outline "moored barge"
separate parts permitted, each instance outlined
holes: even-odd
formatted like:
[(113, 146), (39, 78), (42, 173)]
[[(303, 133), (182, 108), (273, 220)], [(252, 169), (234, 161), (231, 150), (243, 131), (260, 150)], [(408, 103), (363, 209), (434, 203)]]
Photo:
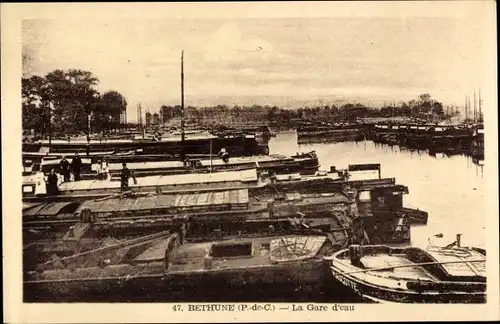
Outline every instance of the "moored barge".
[(140, 150), (144, 154), (171, 154), (180, 155), (181, 153), (188, 154), (210, 154), (211, 151), (218, 152), (223, 148), (233, 156), (245, 156), (269, 154), (269, 150), (266, 143), (260, 143), (253, 134), (247, 134), (242, 133), (238, 134), (216, 136), (209, 134), (186, 135), (182, 143), (180, 136), (155, 139), (133, 139), (77, 141), (54, 140), (48, 141), (26, 142), (22, 144), (22, 151), (27, 153), (34, 152), (40, 152), (61, 153), (71, 155), (77, 152), (83, 155), (93, 152), (123, 152)]
[[(205, 173), (225, 171), (238, 171), (252, 169), (256, 169), (260, 172), (267, 172), (277, 174), (298, 173), (306, 175), (313, 174), (318, 170), (319, 166), (318, 158), (315, 152), (310, 152), (297, 154), (293, 156), (273, 155), (266, 155), (247, 157), (230, 157), (225, 160), (218, 156), (200, 159), (196, 158), (188, 158), (184, 161), (175, 160), (160, 160), (161, 156), (153, 155), (159, 160), (142, 162), (142, 157), (147, 158), (151, 157), (147, 155), (113, 156), (105, 157), (107, 169), (112, 177), (118, 177), (122, 168), (122, 163), (126, 163), (129, 170), (134, 173), (135, 177), (158, 175), (184, 174), (191, 173)], [(84, 164), (84, 168), (81, 175), (82, 179), (95, 179), (98, 177), (97, 170), (98, 166), (102, 160), (92, 159), (83, 159)], [(60, 159), (43, 160), (37, 169), (41, 169), (44, 173), (48, 174), (52, 168), (59, 173), (59, 167)], [(68, 161), (71, 162), (72, 157), (68, 157)]]
[(205, 290), (211, 288), (219, 290), (249, 289), (254, 286), (279, 285), (287, 285), (299, 289), (310, 287), (320, 287), (328, 283), (330, 276), (327, 263), (322, 257), (339, 249), (344, 244), (323, 233), (302, 231), (294, 234), (253, 238), (242, 238), (210, 242), (188, 243), (180, 245), (176, 233), (162, 239), (132, 244), (127, 242), (89, 251), (64, 258), (57, 258), (38, 267), (37, 271), (25, 271), (24, 276), (24, 302), (34, 301), (83, 300), (95, 299), (99, 300), (99, 296), (113, 294), (117, 296), (133, 292), (140, 296), (162, 295), (164, 299), (176, 299), (175, 292), (180, 291), (187, 293), (201, 287)]
[(336, 253), (326, 259), (331, 260), (331, 269), (336, 281), (368, 300), (379, 302), (418, 303), (486, 303), (486, 252), (482, 249), (460, 247), (459, 242), (456, 246), (440, 247), (433, 247), (426, 250), (414, 247), (399, 248), (382, 245), (369, 245), (363, 246), (353, 245)]

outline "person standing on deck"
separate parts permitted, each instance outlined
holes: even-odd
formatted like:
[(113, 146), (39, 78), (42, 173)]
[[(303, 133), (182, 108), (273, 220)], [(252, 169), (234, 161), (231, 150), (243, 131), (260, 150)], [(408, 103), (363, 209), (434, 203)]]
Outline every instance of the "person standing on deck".
[(81, 179), (80, 176), (82, 164), (82, 161), (78, 154), (79, 153), (75, 153), (75, 157), (73, 159), (71, 163), (71, 167), (73, 171), (74, 177), (74, 181), (78, 181)]
[(121, 190), (124, 191), (128, 190), (129, 188), (129, 179), (131, 175), (131, 173), (129, 169), (127, 167), (126, 163), (123, 163), (122, 165), (123, 167), (121, 173)]
[(180, 155), (180, 159), (183, 163), (184, 168), (187, 164), (187, 160), (186, 162), (187, 159), (183, 149), (182, 148)]
[(102, 169), (103, 165), (101, 160), (98, 160), (96, 168), (97, 176), (98, 180), (102, 180), (103, 178), (103, 174)]
[(58, 182), (59, 178), (58, 177), (56, 173), (55, 175), (55, 170), (52, 168), (48, 177), (47, 182), (47, 189), (46, 191), (49, 196), (57, 195), (58, 193)]
[(36, 173), (34, 177), (35, 185), (35, 195), (46, 195), (47, 193), (47, 185), (44, 174), (40, 168)]
[(64, 178), (64, 182), (69, 182), (70, 180), (70, 163), (67, 161), (65, 156), (63, 156), (61, 161), (60, 162), (60, 166), (61, 174), (62, 174)]
[(110, 180), (110, 175), (108, 163), (106, 157), (102, 162), (102, 167), (101, 169), (103, 177), (103, 180)]
[(229, 162), (229, 154), (226, 150), (225, 148), (222, 148), (219, 153), (219, 154), (224, 162), (227, 163)]

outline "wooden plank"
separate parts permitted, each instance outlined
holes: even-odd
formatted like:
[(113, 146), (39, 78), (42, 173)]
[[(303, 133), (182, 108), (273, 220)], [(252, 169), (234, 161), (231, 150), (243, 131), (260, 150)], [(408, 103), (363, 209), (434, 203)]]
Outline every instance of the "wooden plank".
[(185, 199), (185, 194), (181, 194), (177, 195), (177, 196), (175, 200), (175, 204), (174, 202), (173, 207), (182, 207), (184, 199)]
[(167, 239), (166, 240), (162, 240), (148, 248), (142, 253), (133, 260), (136, 261), (148, 261), (163, 260), (164, 256), (164, 251), (168, 248), (168, 244), (171, 242)]
[(226, 205), (230, 203), (230, 191), (224, 191), (223, 194), (223, 198), (222, 200), (224, 205)]
[(43, 203), (37, 203), (27, 202), (23, 202), (23, 211), (28, 210), (26, 209), (34, 208), (34, 207), (43, 205)]
[(141, 200), (142, 197), (137, 197), (134, 201), (134, 203), (129, 206), (129, 210), (136, 210), (134, 209), (135, 207), (135, 206), (141, 202), (142, 202), (142, 198)]
[(146, 210), (155, 208), (157, 199), (157, 196), (152, 196), (154, 197), (144, 197), (144, 199), (141, 204), (141, 210)]
[(240, 189), (239, 192), (239, 198), (241, 203), (249, 204), (249, 194), (248, 189)]
[(102, 207), (104, 204), (106, 200), (101, 200), (103, 201), (98, 201), (94, 202), (94, 209), (93, 211), (99, 212)]
[(179, 200), (179, 202), (177, 206), (178, 207), (185, 207), (187, 205), (187, 201), (189, 198), (189, 194), (182, 194)]
[(156, 206), (169, 207), (173, 204), (175, 200), (175, 196), (171, 195), (158, 195), (156, 199)]
[(131, 210), (140, 210), (144, 208), (142, 207), (145, 201), (148, 197), (139, 197), (136, 199), (136, 203), (131, 207)]
[(190, 194), (186, 200), (186, 205), (189, 206), (195, 206), (197, 205), (198, 195), (199, 194)]
[(57, 204), (56, 202), (51, 202), (47, 204), (41, 209), (39, 209), (38, 214), (41, 215), (54, 215), (54, 211), (56, 214), (58, 210), (58, 208), (56, 208)]
[(36, 206), (30, 209), (24, 213), (23, 212), (24, 216), (34, 216), (38, 214), (47, 204), (41, 204), (43, 205)]
[(115, 211), (126, 211), (130, 210), (133, 205), (135, 204), (137, 198), (127, 198), (123, 200), (121, 204), (120, 204), (116, 207)]
[(190, 197), (190, 194), (183, 194), (179, 202), (179, 207), (183, 207), (188, 206), (188, 201)]
[(207, 205), (212, 205), (214, 192), (208, 192), (207, 201)]
[(216, 192), (213, 194), (212, 203), (214, 205), (219, 205), (223, 203), (223, 193), (221, 192)]
[(235, 204), (241, 204), (241, 197), (242, 199), (241, 195), (242, 195), (240, 191), (241, 190), (235, 190), (233, 191), (233, 195), (234, 199), (233, 197), (234, 202), (231, 203)]
[(230, 190), (232, 191), (228, 191), (228, 203), (231, 204), (237, 204), (238, 202), (238, 194), (237, 190)]
[(196, 205), (199, 206), (204, 206), (208, 205), (208, 201), (209, 195), (208, 193), (200, 193), (197, 198)]
[(39, 214), (48, 215), (57, 215), (61, 210), (67, 206), (72, 204), (74, 202), (51, 202), (42, 209), (39, 213)]
[(124, 199), (111, 199), (109, 200), (103, 200), (103, 203), (99, 210), (99, 212), (104, 213), (112, 212), (116, 210), (121, 204), (123, 200)]

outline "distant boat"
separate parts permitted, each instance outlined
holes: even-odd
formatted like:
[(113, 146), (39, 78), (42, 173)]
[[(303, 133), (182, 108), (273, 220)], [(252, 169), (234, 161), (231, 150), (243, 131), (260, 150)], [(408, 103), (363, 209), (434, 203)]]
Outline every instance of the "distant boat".
[(482, 249), (477, 248), (461, 247), (459, 237), (455, 244), (444, 247), (432, 247), (425, 250), (416, 247), (400, 248), (383, 245), (368, 245), (364, 246), (352, 245), (347, 249), (342, 250), (327, 258), (331, 261), (331, 271), (338, 282), (367, 300), (380, 302), (417, 303), (484, 303), (486, 299), (486, 252)]

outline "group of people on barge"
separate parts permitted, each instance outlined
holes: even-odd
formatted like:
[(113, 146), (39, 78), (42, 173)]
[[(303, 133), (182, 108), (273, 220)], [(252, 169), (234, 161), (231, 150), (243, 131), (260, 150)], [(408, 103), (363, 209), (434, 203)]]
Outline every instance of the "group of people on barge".
[(67, 182), (71, 181), (71, 172), (73, 175), (73, 181), (80, 181), (81, 177), (82, 161), (77, 152), (70, 163), (64, 155), (59, 164), (60, 174), (56, 174), (55, 168), (51, 168), (49, 174), (46, 179), (41, 166), (37, 173), (35, 178), (36, 184), (36, 190), (37, 194), (45, 194), (49, 196), (57, 195), (59, 191), (59, 184), (63, 182)]
[[(36, 188), (35, 192), (39, 195), (53, 196), (59, 194), (59, 185), (64, 182), (77, 181), (81, 181), (81, 174), (82, 162), (77, 152), (75, 156), (70, 163), (64, 156), (59, 164), (60, 172), (61, 173), (57, 174), (55, 168), (51, 168), (49, 173), (46, 177), (41, 167), (37, 172), (35, 178)], [(127, 168), (126, 163), (123, 163), (120, 175), (121, 185), (121, 190), (125, 191), (129, 189), (129, 180), (131, 177), (135, 179), (133, 173)], [(101, 180), (106, 180), (110, 181), (111, 179), (107, 161), (103, 159), (104, 160), (98, 162), (96, 170), (98, 179)]]
[(73, 177), (74, 181), (80, 181), (81, 179), (81, 175), (82, 161), (77, 152), (75, 155), (72, 159), (71, 163), (67, 160), (65, 156), (62, 157), (62, 159), (59, 164), (61, 175), (63, 176), (64, 182), (69, 182), (71, 179), (70, 174), (71, 176), (71, 172), (73, 173)]

